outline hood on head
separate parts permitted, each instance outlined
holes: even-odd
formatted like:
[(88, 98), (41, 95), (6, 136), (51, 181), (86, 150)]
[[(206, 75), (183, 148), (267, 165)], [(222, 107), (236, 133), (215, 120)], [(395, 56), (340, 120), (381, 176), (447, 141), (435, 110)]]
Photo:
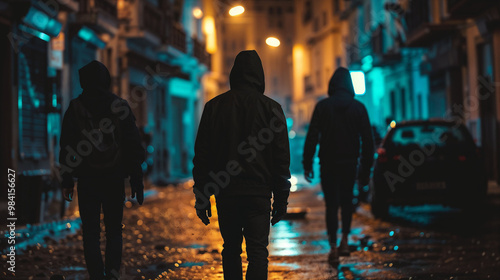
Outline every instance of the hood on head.
[(348, 69), (341, 67), (335, 71), (329, 83), (328, 94), (333, 100), (334, 106), (341, 108), (346, 108), (354, 101), (354, 97), (355, 93), (350, 73)]
[(234, 64), (229, 77), (231, 89), (254, 89), (263, 94), (265, 89), (265, 84), (264, 73), (262, 65), (260, 58), (255, 50), (251, 50), (247, 51), (242, 51), (236, 56)]
[(355, 93), (351, 77), (349, 70), (343, 67), (339, 67), (335, 72), (330, 80), (329, 85), (328, 94), (329, 96), (333, 96), (341, 92), (345, 92), (353, 96), (353, 98)]
[(106, 92), (110, 89), (111, 79), (110, 74), (108, 70), (105, 65), (98, 61), (94, 60), (83, 67), (79, 69), (79, 73), (80, 81), (81, 88), (90, 93), (96, 93), (106, 91)]

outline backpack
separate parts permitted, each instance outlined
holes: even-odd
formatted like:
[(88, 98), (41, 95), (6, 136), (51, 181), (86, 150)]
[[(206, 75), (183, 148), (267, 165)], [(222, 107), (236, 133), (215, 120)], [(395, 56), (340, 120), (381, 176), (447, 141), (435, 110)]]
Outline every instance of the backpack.
[[(121, 156), (121, 129), (120, 120), (118, 116), (110, 111), (109, 114), (102, 116), (95, 116), (85, 107), (80, 98), (76, 98), (72, 103), (73, 103), (76, 118), (80, 133), (81, 141), (86, 141), (90, 142), (92, 149), (89, 154), (81, 155), (88, 166), (94, 169), (110, 169), (116, 167), (119, 163)], [(114, 129), (110, 132), (104, 132), (100, 127), (102, 120), (107, 118), (110, 119), (111, 123), (108, 127), (114, 126)]]

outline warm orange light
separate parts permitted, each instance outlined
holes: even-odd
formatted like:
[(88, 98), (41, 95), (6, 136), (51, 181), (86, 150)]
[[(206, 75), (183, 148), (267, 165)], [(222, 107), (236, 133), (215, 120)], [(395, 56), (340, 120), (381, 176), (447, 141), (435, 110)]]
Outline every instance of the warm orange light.
[(280, 44), (280, 40), (274, 37), (268, 37), (266, 40), (266, 44), (273, 47), (278, 47)]
[(203, 30), (206, 36), (206, 48), (207, 52), (212, 54), (216, 52), (217, 50), (217, 41), (215, 29), (215, 23), (214, 18), (210, 16), (207, 16), (203, 18), (202, 27), (203, 25)]
[(229, 10), (229, 15), (231, 16), (235, 16), (243, 14), (245, 10), (243, 6), (239, 5), (234, 7)]
[(199, 7), (195, 7), (192, 12), (193, 16), (197, 19), (201, 19), (203, 16), (203, 12)]

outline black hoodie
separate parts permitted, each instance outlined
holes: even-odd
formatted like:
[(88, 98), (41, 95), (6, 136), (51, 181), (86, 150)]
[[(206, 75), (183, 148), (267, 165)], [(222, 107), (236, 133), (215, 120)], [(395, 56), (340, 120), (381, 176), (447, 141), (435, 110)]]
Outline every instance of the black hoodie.
[[(127, 102), (109, 91), (111, 79), (108, 69), (101, 63), (94, 60), (79, 70), (80, 84), (83, 90), (82, 94), (71, 101), (64, 115), (61, 132), (60, 145), (61, 149), (59, 159), (61, 167), (62, 186), (66, 188), (73, 187), (72, 177), (113, 177), (122, 178), (130, 176), (132, 181), (142, 181), (142, 173), (141, 164), (144, 159), (144, 149), (141, 143), (139, 132), (135, 124), (135, 118)], [(119, 120), (120, 146), (120, 159), (116, 165), (105, 170), (93, 168), (88, 164), (83, 146), (79, 147), (80, 143), (93, 143), (80, 126), (83, 117), (82, 110), (88, 111), (93, 118), (101, 119), (114, 117)], [(98, 150), (93, 147), (92, 151)], [(83, 108), (79, 104), (83, 104)]]
[(319, 155), (321, 164), (326, 165), (337, 163), (342, 163), (357, 162), (360, 152), (360, 139), (361, 141), (361, 161), (359, 177), (368, 177), (373, 159), (374, 146), (370, 123), (368, 115), (365, 106), (354, 98), (355, 95), (350, 73), (346, 68), (341, 67), (336, 70), (329, 83), (328, 93), (329, 97), (318, 102), (314, 110), (305, 143), (303, 157), (303, 165), (305, 170), (312, 170), (312, 163), (318, 141), (320, 145)]
[(193, 174), (195, 183), (194, 189), (197, 199), (197, 208), (204, 208), (208, 197), (213, 193), (218, 197), (242, 195), (257, 195), (270, 197), (272, 193), (278, 196), (283, 193), (288, 195), (290, 187), (289, 179), (290, 175), (289, 167), (290, 161), (288, 135), (284, 113), (278, 103), (264, 95), (265, 84), (263, 68), (259, 57), (256, 51), (242, 51), (237, 56), (230, 74), (230, 84), (231, 90), (216, 97), (206, 103), (199, 126), (196, 141)]

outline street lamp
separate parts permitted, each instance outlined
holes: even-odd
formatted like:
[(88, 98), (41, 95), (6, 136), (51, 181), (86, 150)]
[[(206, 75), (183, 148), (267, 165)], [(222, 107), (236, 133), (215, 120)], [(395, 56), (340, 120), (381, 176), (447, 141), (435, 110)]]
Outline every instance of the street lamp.
[(266, 40), (266, 44), (272, 47), (278, 47), (280, 44), (280, 40), (275, 37), (268, 37)]
[(229, 11), (229, 15), (232, 16), (237, 16), (243, 14), (245, 12), (245, 8), (243, 6), (239, 5), (238, 6), (232, 7)]
[(195, 7), (195, 9), (194, 7), (192, 13), (194, 17), (194, 18), (199, 19), (201, 19), (203, 16), (203, 12), (199, 7)]

